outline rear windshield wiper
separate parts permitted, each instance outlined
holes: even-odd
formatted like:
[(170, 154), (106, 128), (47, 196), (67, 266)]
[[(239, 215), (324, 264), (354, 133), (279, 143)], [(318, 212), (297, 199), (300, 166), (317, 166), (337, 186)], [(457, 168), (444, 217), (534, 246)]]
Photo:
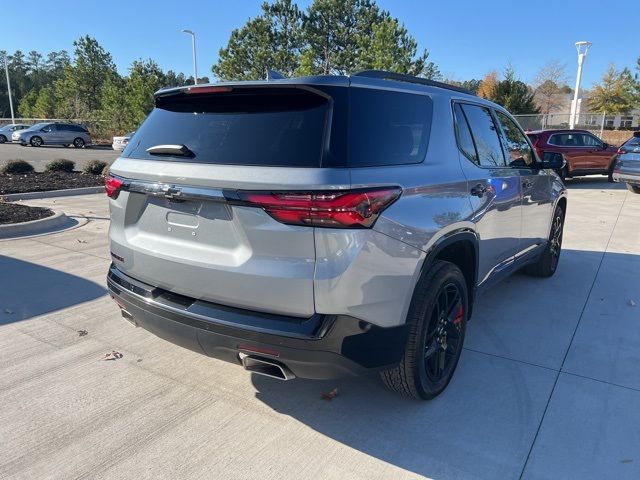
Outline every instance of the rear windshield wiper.
[(151, 147), (146, 150), (149, 154), (154, 155), (166, 155), (173, 156), (192, 157), (196, 156), (189, 148), (184, 145), (157, 145)]

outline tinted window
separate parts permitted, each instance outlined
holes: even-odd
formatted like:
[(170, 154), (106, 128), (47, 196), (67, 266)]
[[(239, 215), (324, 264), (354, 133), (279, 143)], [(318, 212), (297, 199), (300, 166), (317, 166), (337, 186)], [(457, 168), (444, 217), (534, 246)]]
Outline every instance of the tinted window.
[(480, 165), (487, 167), (505, 166), (504, 156), (502, 151), (502, 147), (498, 135), (498, 131), (489, 109), (475, 105), (463, 104), (462, 107), (470, 127), (478, 155)]
[(623, 146), (631, 147), (640, 146), (640, 135), (639, 137), (635, 137), (635, 136), (631, 138), (624, 143)]
[(503, 131), (505, 139), (505, 151), (508, 164), (515, 167), (532, 166), (535, 162), (535, 158), (526, 138), (515, 122), (502, 112), (496, 111), (497, 116)]
[(431, 123), (432, 103), (430, 98), (422, 95), (358, 88), (351, 88), (348, 130), (348, 166), (368, 166), (410, 164), (422, 162), (425, 156)]
[[(157, 99), (155, 108), (144, 122), (125, 150), (123, 156), (161, 160), (184, 161), (219, 164), (269, 166), (320, 167), (328, 104), (327, 100), (319, 95), (299, 89), (245, 89), (239, 88), (231, 92), (208, 95), (177, 94)], [(150, 147), (164, 144), (184, 145), (195, 154), (193, 158), (153, 156), (145, 151)]]
[(475, 163), (479, 163), (477, 154), (469, 128), (467, 121), (460, 105), (456, 103), (454, 108), (455, 120), (455, 126), (458, 145), (463, 154), (469, 159)]
[(583, 139), (583, 146), (601, 147), (603, 146), (602, 142), (597, 138), (591, 135), (585, 134), (582, 135)]
[(555, 134), (550, 137), (549, 142), (550, 144), (554, 145), (570, 147), (580, 146), (584, 146), (583, 141), (583, 134), (571, 134), (567, 133), (565, 134)]

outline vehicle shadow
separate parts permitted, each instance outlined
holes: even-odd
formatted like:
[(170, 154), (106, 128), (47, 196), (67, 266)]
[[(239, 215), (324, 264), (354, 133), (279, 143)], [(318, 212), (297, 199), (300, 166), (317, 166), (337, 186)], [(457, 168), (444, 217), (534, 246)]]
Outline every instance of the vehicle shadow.
[(609, 182), (605, 176), (594, 176), (590, 177), (581, 177), (565, 179), (565, 186), (569, 189), (588, 189), (611, 190), (625, 190), (626, 188), (625, 183)]
[[(251, 378), (258, 399), (275, 411), (293, 418), (319, 433), (370, 456), (408, 471), (431, 478), (517, 478), (520, 474), (551, 394), (558, 369), (571, 342), (604, 252), (568, 250), (563, 251), (558, 273), (550, 279), (535, 278), (519, 273), (493, 287), (479, 299), (476, 311), (456, 373), (444, 393), (428, 402), (406, 399), (386, 390), (377, 375), (322, 381), (296, 380), (284, 382), (255, 374)], [(622, 255), (609, 253), (600, 273), (606, 282), (610, 282), (609, 276), (624, 275), (617, 281), (624, 282), (640, 263), (640, 255)], [(614, 301), (601, 291), (595, 308), (610, 308)], [(541, 367), (536, 351), (559, 361)], [(321, 393), (329, 392), (337, 387), (337, 396), (331, 401), (321, 399)], [(623, 298), (631, 298), (630, 293), (622, 292)], [(615, 287), (611, 296), (619, 296)], [(640, 340), (640, 329), (634, 335)], [(619, 268), (626, 265), (624, 274)]]
[(24, 320), (98, 298), (106, 294), (106, 289), (95, 283), (77, 276), (29, 262), (0, 255), (0, 325), (12, 323)]

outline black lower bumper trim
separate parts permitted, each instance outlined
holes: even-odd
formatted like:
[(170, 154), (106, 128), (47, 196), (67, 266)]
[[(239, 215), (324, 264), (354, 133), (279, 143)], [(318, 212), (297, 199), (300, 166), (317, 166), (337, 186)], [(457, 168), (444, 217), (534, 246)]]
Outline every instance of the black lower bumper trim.
[(307, 319), (267, 314), (213, 304), (174, 294), (145, 284), (125, 275), (112, 264), (108, 276), (108, 287), (111, 295), (121, 307), (132, 316), (135, 324), (171, 342), (200, 353), (239, 364), (241, 352), (273, 359), (287, 366), (299, 378), (325, 379), (348, 375), (355, 375), (392, 366), (399, 362), (403, 354), (408, 332), (406, 325), (389, 328), (382, 328), (349, 316), (316, 314)]

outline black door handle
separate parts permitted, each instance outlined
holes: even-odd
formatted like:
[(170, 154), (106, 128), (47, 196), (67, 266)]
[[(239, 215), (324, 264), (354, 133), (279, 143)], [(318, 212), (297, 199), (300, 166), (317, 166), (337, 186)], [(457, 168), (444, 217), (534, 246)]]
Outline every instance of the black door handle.
[(480, 183), (479, 183), (473, 187), (470, 192), (472, 196), (476, 196), (480, 198), (485, 194), (487, 190), (485, 185)]

